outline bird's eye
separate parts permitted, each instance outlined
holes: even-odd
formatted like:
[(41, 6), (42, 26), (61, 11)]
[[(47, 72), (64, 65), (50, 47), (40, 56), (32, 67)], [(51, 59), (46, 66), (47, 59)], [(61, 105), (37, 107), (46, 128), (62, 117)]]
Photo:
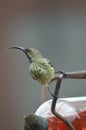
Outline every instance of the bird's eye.
[(26, 52), (29, 53), (31, 52), (31, 49), (25, 49)]

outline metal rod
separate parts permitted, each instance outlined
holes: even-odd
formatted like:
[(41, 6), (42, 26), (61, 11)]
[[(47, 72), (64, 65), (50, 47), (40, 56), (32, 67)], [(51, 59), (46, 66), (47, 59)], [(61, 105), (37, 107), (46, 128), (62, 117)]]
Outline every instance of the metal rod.
[(52, 103), (51, 108), (52, 113), (58, 118), (64, 122), (70, 129), (71, 130), (75, 130), (74, 126), (63, 117), (63, 116), (56, 112), (55, 108), (57, 100), (58, 100), (58, 96), (59, 92), (62, 79), (63, 78), (66, 76), (64, 74), (60, 74), (58, 78), (57, 79), (56, 85), (55, 89)]
[(69, 78), (82, 79), (86, 79), (86, 70), (82, 70), (84, 71), (78, 71), (72, 72), (68, 72), (64, 73), (67, 75), (63, 78)]
[(60, 71), (56, 72), (56, 74), (51, 80), (49, 83), (50, 83), (55, 80), (60, 78), (59, 77), (62, 73), (64, 75), (63, 78), (64, 79), (86, 79), (86, 70), (82, 70), (84, 71), (78, 71), (70, 72), (66, 72)]

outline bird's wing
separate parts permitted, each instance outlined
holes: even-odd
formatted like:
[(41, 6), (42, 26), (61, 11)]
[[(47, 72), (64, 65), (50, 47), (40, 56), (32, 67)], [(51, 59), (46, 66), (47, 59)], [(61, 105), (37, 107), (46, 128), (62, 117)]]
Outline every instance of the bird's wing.
[(45, 58), (44, 58), (48, 63), (50, 65), (53, 67), (53, 66), (49, 59)]

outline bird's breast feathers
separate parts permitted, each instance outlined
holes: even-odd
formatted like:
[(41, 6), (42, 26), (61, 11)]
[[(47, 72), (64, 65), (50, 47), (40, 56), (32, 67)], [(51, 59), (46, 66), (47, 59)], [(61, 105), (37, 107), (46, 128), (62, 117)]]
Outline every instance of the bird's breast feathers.
[(41, 60), (31, 63), (29, 70), (30, 71), (30, 75), (31, 75), (33, 79), (37, 80), (43, 85), (47, 84), (50, 80), (50, 79), (54, 77), (54, 68), (45, 60)]

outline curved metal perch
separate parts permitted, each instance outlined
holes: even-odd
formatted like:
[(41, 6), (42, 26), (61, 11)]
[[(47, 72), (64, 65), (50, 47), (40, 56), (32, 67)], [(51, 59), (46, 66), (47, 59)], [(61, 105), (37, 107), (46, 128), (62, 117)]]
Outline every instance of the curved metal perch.
[(67, 72), (65, 73), (61, 71), (55, 72), (58, 74), (52, 79), (51, 79), (50, 83), (55, 80), (57, 80), (56, 86), (54, 94), (51, 95), (53, 95), (53, 99), (51, 109), (52, 113), (58, 118), (62, 120), (70, 129), (71, 130), (75, 130), (74, 126), (69, 122), (62, 116), (58, 113), (55, 111), (55, 109), (56, 103), (58, 99), (58, 93), (59, 95), (60, 86), (63, 78), (64, 79), (86, 79), (86, 70), (81, 71), (69, 72)]
[(58, 75), (51, 80), (52, 81), (57, 79), (56, 85), (53, 97), (52, 105), (51, 106), (51, 110), (54, 115), (65, 123), (70, 129), (71, 130), (75, 130), (74, 126), (63, 117), (63, 116), (56, 112), (55, 108), (57, 100), (58, 100), (58, 96), (60, 88), (61, 83), (63, 78), (66, 78), (67, 75), (64, 73), (62, 73)]

